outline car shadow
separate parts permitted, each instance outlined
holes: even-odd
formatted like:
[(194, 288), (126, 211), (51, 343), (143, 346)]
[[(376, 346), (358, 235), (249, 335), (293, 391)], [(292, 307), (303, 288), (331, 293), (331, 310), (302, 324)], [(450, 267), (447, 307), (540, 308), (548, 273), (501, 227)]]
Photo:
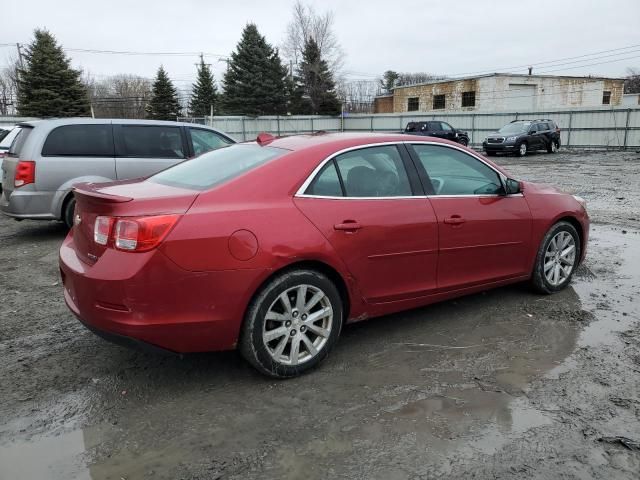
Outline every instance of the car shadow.
[(3, 232), (0, 238), (5, 239), (13, 239), (34, 242), (54, 240), (63, 240), (68, 233), (68, 229), (64, 223), (55, 221), (38, 221), (24, 220), (17, 222), (15, 220), (11, 228), (3, 229), (8, 231)]

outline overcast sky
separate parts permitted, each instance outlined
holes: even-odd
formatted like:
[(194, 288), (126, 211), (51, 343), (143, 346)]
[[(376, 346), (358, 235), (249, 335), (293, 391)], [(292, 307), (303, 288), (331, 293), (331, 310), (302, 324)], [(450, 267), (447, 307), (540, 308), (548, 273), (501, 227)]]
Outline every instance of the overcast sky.
[[(348, 78), (371, 79), (388, 69), (399, 71), (423, 71), (450, 76), (487, 71), (526, 71), (515, 67), (638, 45), (634, 48), (599, 54), (592, 61), (587, 57), (534, 67), (534, 73), (623, 76), (628, 67), (640, 67), (640, 0), (597, 0), (418, 1), (369, 0), (365, 2), (342, 0), (309, 1), (318, 11), (331, 10), (335, 16), (335, 32), (345, 52), (344, 69)], [(31, 41), (33, 28), (42, 27), (49, 29), (66, 49), (89, 49), (152, 52), (200, 52), (227, 55), (235, 48), (245, 23), (254, 22), (269, 42), (276, 46), (282, 43), (294, 0), (172, 0), (116, 0), (100, 1), (2, 0), (0, 44)], [(187, 87), (195, 76), (196, 56), (145, 55), (135, 56), (67, 51), (74, 65), (97, 77), (128, 72), (151, 78), (161, 63), (179, 87)], [(219, 81), (225, 66), (217, 56), (207, 56)], [(15, 54), (16, 48), (3, 46), (0, 50), (0, 62)], [(598, 65), (584, 66), (584, 64), (610, 62)]]

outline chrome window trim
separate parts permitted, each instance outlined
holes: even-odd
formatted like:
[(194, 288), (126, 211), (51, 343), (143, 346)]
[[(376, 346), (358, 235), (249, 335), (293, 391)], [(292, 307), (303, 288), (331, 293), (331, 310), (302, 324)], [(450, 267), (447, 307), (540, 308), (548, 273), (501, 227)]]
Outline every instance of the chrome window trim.
[(331, 199), (364, 200), (430, 198), (458, 198), (481, 197), (502, 197), (523, 196), (522, 193), (505, 195), (493, 194), (480, 194), (476, 195), (472, 194), (460, 195), (422, 195), (402, 196), (380, 197), (358, 197), (336, 196), (325, 196), (306, 194), (304, 193), (315, 178), (325, 165), (339, 155), (355, 150), (363, 149), (371, 147), (384, 146), (415, 145), (433, 145), (458, 150), (478, 160), (495, 172), (505, 186), (507, 177), (493, 166), (485, 161), (475, 152), (471, 153), (464, 149), (453, 145), (430, 141), (413, 141), (397, 141), (381, 142), (345, 148), (328, 156), (314, 169), (294, 195), (294, 197)]

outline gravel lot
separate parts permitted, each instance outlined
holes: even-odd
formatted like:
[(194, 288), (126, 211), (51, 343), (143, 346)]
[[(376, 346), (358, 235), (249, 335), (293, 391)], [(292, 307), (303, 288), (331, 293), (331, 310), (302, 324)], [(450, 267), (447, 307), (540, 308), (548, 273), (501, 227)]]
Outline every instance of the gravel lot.
[(637, 479), (640, 468), (640, 242), (640, 153), (572, 153), (496, 159), (518, 178), (551, 183), (587, 199), (594, 224), (587, 258), (570, 288), (552, 296), (537, 296), (521, 284), (347, 327), (336, 349), (319, 369), (299, 379), (275, 381), (259, 376), (234, 352), (176, 357), (161, 357), (135, 352), (107, 343), (84, 329), (64, 307), (57, 265), (57, 250), (66, 232), (61, 224), (0, 220), (0, 479), (183, 479), (344, 478), (355, 479), (456, 478), (608, 478)]

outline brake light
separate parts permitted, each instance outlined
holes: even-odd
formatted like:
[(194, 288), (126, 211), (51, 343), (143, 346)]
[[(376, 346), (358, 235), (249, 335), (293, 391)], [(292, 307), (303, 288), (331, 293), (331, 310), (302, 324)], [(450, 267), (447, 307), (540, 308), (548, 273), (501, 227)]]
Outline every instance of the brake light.
[(181, 215), (159, 215), (157, 216), (133, 217), (116, 217), (98, 216), (95, 221), (94, 228), (94, 242), (101, 245), (111, 245), (119, 250), (133, 252), (141, 252), (151, 250), (160, 244), (176, 223)]
[(20, 160), (16, 166), (14, 180), (14, 187), (18, 188), (35, 182), (35, 161)]
[(113, 218), (105, 216), (98, 216), (95, 221), (94, 228), (94, 239), (95, 243), (102, 245), (107, 245), (110, 235), (113, 222)]

